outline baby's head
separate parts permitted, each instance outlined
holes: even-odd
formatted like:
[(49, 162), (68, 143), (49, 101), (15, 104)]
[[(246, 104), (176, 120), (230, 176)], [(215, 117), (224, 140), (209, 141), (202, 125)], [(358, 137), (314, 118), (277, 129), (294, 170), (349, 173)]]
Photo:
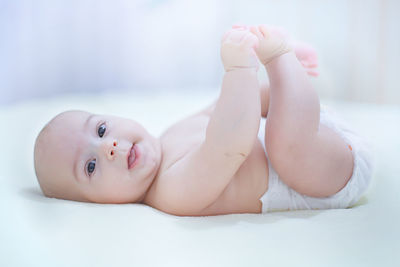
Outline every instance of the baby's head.
[(34, 162), (36, 174), (42, 191), (46, 196), (77, 201), (107, 203), (118, 203), (141, 202), (158, 172), (161, 160), (161, 146), (159, 140), (150, 135), (141, 125), (131, 120), (113, 116), (92, 114), (84, 111), (66, 111), (53, 118), (42, 130), (37, 137), (34, 150)]

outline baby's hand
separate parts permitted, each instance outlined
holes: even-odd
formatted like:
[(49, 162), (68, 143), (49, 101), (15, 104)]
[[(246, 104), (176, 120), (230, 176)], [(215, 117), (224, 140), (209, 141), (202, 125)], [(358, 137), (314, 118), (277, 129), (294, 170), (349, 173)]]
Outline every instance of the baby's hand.
[(288, 43), (287, 37), (283, 32), (278, 29), (273, 27), (269, 27), (265, 25), (261, 25), (259, 26), (251, 26), (250, 31), (255, 35), (256, 35), (259, 41), (259, 45), (256, 51), (257, 55), (261, 62), (265, 65), (269, 63), (272, 59), (290, 51), (291, 51), (291, 47)]
[(259, 65), (258, 61), (257, 56), (254, 50), (258, 45), (258, 38), (253, 34), (245, 27), (238, 28), (234, 28), (225, 33), (222, 39), (221, 50), (221, 55), (222, 61), (224, 65), (225, 71), (230, 71), (236, 69), (249, 68), (253, 68), (257, 71)]

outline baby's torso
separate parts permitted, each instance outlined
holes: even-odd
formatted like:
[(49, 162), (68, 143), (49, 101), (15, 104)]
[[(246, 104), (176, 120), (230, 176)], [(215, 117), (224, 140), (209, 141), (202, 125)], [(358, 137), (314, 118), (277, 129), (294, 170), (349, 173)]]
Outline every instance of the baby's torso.
[[(216, 200), (198, 215), (210, 215), (234, 213), (257, 213), (261, 212), (261, 206), (260, 197), (266, 192), (268, 183), (268, 168), (267, 159), (261, 143), (257, 138), (252, 151), (233, 177), (227, 187), (224, 189)], [(171, 127), (161, 136), (161, 140), (163, 153), (163, 160), (159, 170), (161, 174), (178, 160), (183, 157), (190, 151), (200, 145), (205, 139), (207, 125), (210, 117), (202, 114), (189, 117), (177, 123)], [(219, 167), (224, 168), (224, 166)]]

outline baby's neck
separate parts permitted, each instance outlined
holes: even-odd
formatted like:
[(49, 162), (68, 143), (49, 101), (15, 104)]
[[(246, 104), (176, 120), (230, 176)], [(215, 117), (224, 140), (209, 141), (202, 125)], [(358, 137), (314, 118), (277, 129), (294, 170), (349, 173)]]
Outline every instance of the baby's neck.
[(155, 138), (158, 144), (157, 149), (159, 153), (159, 157), (158, 164), (154, 171), (151, 175), (151, 177), (146, 178), (151, 181), (148, 186), (146, 190), (142, 195), (143, 196), (139, 197), (137, 201), (135, 201), (135, 203), (139, 203), (146, 204), (146, 199), (149, 195), (149, 194), (159, 175), (160, 171), (160, 166), (162, 165), (163, 159), (163, 152), (161, 144), (161, 139), (159, 138)]

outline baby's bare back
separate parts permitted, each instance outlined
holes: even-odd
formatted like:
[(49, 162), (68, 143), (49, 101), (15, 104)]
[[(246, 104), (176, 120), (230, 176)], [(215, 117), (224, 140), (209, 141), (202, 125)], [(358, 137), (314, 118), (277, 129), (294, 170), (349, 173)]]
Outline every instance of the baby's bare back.
[[(258, 199), (267, 191), (268, 179), (268, 168), (267, 159), (260, 141), (256, 138), (252, 151), (233, 176), (228, 184), (213, 201), (204, 203), (204, 209), (200, 210), (197, 209), (198, 205), (186, 214), (178, 214), (181, 215), (213, 215), (235, 213), (261, 213), (261, 203)], [(158, 174), (144, 201), (147, 204), (161, 210), (172, 213), (166, 206), (165, 199), (161, 202), (162, 196), (163, 188), (159, 188), (164, 184), (168, 184), (167, 179), (171, 179), (171, 177), (162, 175), (177, 162), (182, 160), (205, 141), (207, 127), (210, 117), (205, 111), (199, 113), (184, 119), (170, 127), (161, 137), (163, 157), (162, 163)], [(185, 179), (202, 179), (201, 170), (185, 169), (183, 173), (188, 172)], [(171, 183), (174, 187), (167, 190), (181, 192), (185, 189), (186, 183)], [(211, 183), (199, 188), (198, 194), (203, 194), (213, 187)], [(181, 201), (190, 202), (187, 198), (191, 196), (183, 193)], [(219, 170), (215, 170), (215, 175), (212, 179), (219, 179), (217, 174)], [(217, 168), (225, 168), (222, 164)]]

